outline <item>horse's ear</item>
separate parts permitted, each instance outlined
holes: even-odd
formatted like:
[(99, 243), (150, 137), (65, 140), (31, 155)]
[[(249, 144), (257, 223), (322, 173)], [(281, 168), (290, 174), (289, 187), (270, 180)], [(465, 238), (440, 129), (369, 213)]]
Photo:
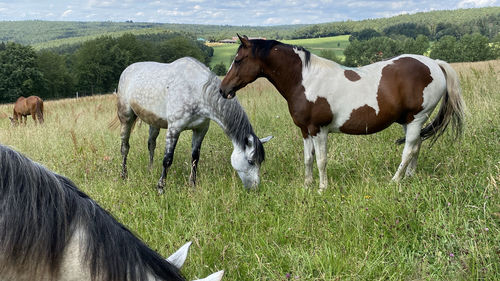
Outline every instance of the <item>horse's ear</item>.
[(263, 144), (267, 142), (273, 138), (273, 136), (272, 135), (262, 138), (260, 138), (260, 142)]
[(249, 48), (251, 44), (247, 36), (246, 35), (240, 36), (238, 33), (237, 35), (240, 41), (243, 46)]
[(192, 242), (190, 241), (185, 244), (169, 257), (166, 260), (180, 270), (183, 265), (186, 259), (188, 254), (189, 248), (191, 246)]
[(222, 270), (215, 273), (214, 273), (207, 277), (203, 279), (195, 280), (193, 281), (218, 281), (222, 280), (223, 274), (224, 276), (224, 271)]

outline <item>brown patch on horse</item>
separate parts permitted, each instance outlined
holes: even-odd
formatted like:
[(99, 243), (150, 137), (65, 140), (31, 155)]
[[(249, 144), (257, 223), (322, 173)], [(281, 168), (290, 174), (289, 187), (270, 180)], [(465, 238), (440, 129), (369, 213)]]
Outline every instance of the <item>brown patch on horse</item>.
[(330, 105), (326, 99), (322, 97), (318, 97), (315, 102), (307, 100), (303, 90), (302, 94), (297, 95), (299, 98), (289, 102), (289, 109), (294, 122), (301, 130), (304, 139), (310, 136), (315, 136), (319, 132), (321, 127), (329, 125), (333, 119), (333, 114)]
[(377, 95), (377, 100), (379, 109), (378, 115), (372, 107), (365, 105), (352, 111), (349, 119), (339, 128), (341, 132), (349, 134), (371, 134), (382, 130), (386, 128), (394, 122), (402, 124), (407, 124), (413, 121), (415, 115), (422, 111), (423, 95), (423, 91), (433, 80), (429, 68), (421, 62), (411, 57), (403, 57), (384, 67), (382, 71), (382, 76), (379, 85)]
[(143, 107), (138, 103), (136, 101), (132, 100), (130, 103), (130, 105), (135, 114), (141, 119), (145, 122), (156, 127), (161, 128), (168, 128), (168, 121), (159, 117), (154, 113), (148, 110)]
[(349, 80), (353, 82), (360, 80), (362, 78), (359, 75), (359, 74), (352, 70), (345, 70), (344, 72), (344, 76)]
[[(282, 44), (276, 45), (272, 51), (276, 55), (267, 57), (267, 61), (262, 65), (265, 67), (273, 66), (272, 70), (263, 72), (270, 74), (265, 76), (277, 89), (287, 101), (290, 114), (294, 122), (301, 130), (303, 137), (314, 136), (319, 132), (321, 127), (329, 125), (333, 119), (333, 114), (329, 103), (325, 97), (318, 97), (314, 102), (308, 101), (305, 95), (305, 90), (302, 84), (302, 61), (289, 45)], [(283, 64), (282, 61), (288, 61), (288, 64)], [(307, 65), (307, 53), (305, 62)]]

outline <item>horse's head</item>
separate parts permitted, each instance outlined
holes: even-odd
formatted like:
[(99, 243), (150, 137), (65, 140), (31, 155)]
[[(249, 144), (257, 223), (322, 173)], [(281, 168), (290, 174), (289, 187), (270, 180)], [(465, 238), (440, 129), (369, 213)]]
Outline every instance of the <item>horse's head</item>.
[(261, 62), (252, 49), (252, 43), (246, 35), (242, 37), (238, 34), (241, 44), (232, 63), (230, 68), (222, 82), (220, 88), (220, 94), (225, 98), (230, 99), (234, 97), (237, 91), (261, 76)]
[(256, 188), (259, 184), (260, 180), (260, 167), (265, 158), (264, 149), (262, 144), (270, 140), (272, 136), (260, 139), (253, 135), (248, 135), (246, 138), (244, 148), (238, 145), (234, 145), (234, 149), (231, 158), (231, 163), (233, 167), (237, 172), (246, 189)]
[(19, 124), (18, 120), (15, 118), (9, 116), (10, 122), (11, 120), (11, 125), (14, 126), (18, 126)]

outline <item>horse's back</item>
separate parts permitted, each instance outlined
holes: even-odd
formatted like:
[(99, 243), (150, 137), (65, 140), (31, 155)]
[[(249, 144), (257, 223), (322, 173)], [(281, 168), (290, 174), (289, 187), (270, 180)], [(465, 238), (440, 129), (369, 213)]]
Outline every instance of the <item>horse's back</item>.
[(177, 60), (171, 63), (143, 62), (134, 63), (126, 68), (123, 72), (120, 78), (117, 95), (119, 100), (119, 106), (124, 107), (129, 107), (140, 118), (149, 124), (162, 128), (166, 128), (171, 115), (180, 115), (189, 113), (191, 108), (196, 107), (200, 102), (201, 96), (203, 92), (203, 88), (214, 74), (203, 64), (192, 58), (186, 57)]

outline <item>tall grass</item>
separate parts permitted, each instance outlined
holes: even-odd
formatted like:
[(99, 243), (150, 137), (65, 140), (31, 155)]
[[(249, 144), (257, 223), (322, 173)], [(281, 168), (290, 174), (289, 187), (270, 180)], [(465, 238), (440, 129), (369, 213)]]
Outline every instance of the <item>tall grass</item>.
[[(431, 149), (427, 143), (423, 144), (416, 175), (397, 184), (390, 182), (400, 160), (402, 147), (393, 143), (402, 133), (400, 126), (395, 125), (377, 134), (366, 136), (330, 135), (328, 159), (329, 189), (320, 196), (315, 189), (303, 189), (304, 175), (302, 137), (289, 116), (286, 102), (266, 80), (258, 80), (239, 92), (238, 96), (259, 136), (274, 135), (274, 139), (266, 144), (267, 159), (262, 168), (262, 183), (258, 190), (246, 191), (230, 164), (231, 142), (213, 121), (202, 147), (197, 188), (189, 187), (191, 132), (184, 132), (179, 140), (164, 195), (157, 195), (155, 185), (160, 174), (165, 132), (160, 133), (153, 172), (148, 171), (147, 126), (138, 124), (132, 133), (128, 160), (129, 180), (119, 178), (121, 161), (119, 131), (107, 129), (107, 123), (115, 117), (115, 99), (113, 95), (45, 102), (46, 120), (44, 126), (34, 126), (31, 119), (25, 127), (11, 128), (7, 115), (11, 115), (12, 105), (0, 105), (0, 143), (9, 145), (49, 168), (71, 179), (81, 188), (165, 257), (188, 240), (195, 241), (184, 271), (189, 279), (202, 276), (219, 269), (226, 270), (226, 280), (377, 280), (393, 279), (498, 280), (500, 276), (500, 92), (500, 62), (492, 62), (453, 65), (460, 75), (465, 100), (468, 107), (467, 125), (461, 142), (453, 143), (450, 136), (442, 136)], [(319, 177), (315, 168), (316, 185)]]

